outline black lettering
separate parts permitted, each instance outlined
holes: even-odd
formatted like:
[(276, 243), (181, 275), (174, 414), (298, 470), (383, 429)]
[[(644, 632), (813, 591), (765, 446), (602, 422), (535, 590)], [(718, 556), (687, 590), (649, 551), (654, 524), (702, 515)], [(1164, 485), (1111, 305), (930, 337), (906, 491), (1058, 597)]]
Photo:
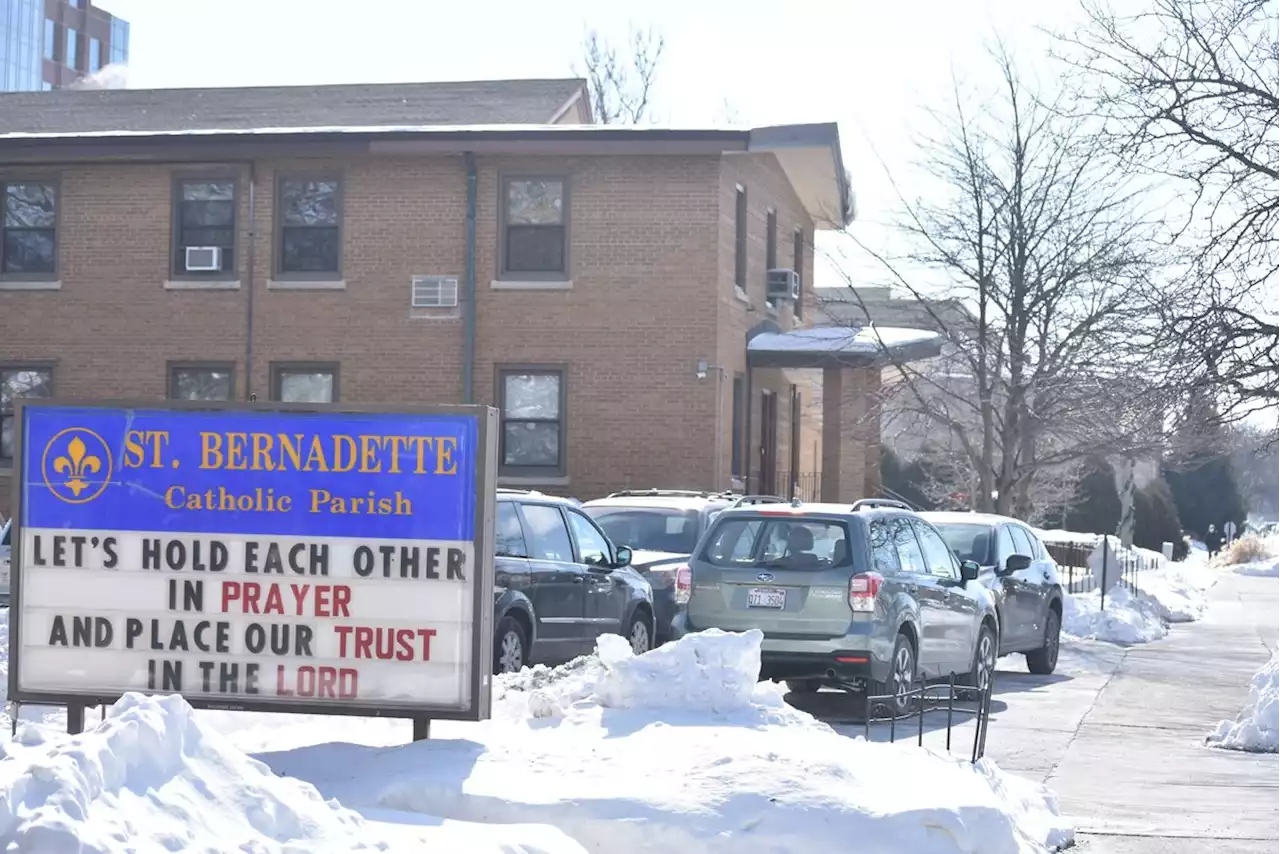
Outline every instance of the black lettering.
[(77, 535), (69, 538), (73, 546), (74, 558), (74, 565), (78, 567), (83, 567), (83, 547), (87, 541), (84, 536)]
[(62, 567), (66, 565), (66, 538), (60, 534), (53, 537), (53, 553), (51, 566)]
[(92, 632), (93, 626), (91, 617), (72, 617), (72, 646), (81, 646), (88, 647), (92, 645)]
[(182, 668), (183, 666), (181, 661), (167, 661), (162, 661), (161, 690), (166, 691), (171, 691), (179, 693), (182, 691)]
[(373, 570), (373, 554), (370, 548), (362, 545), (357, 547), (354, 552), (353, 559), (353, 568), (357, 575), (364, 577), (370, 576)]
[(149, 622), (150, 636), (150, 649), (157, 651), (164, 651), (165, 647), (160, 638), (160, 621), (157, 619), (151, 619)]
[(439, 565), (439, 548), (435, 547), (429, 547), (427, 551), (424, 574), (426, 578), (433, 579), (439, 579), (438, 569)]
[(183, 568), (186, 562), (186, 550), (185, 546), (181, 541), (175, 540), (171, 540), (165, 548), (165, 560), (168, 567), (173, 570), (179, 570)]
[(296, 625), (296, 643), (297, 655), (311, 657), (315, 656), (312, 650), (313, 631), (311, 627), (306, 625)]
[(267, 554), (263, 568), (263, 573), (270, 573), (283, 574), (283, 564), (277, 542), (271, 542), (268, 546)]
[(219, 662), (219, 693), (238, 693), (239, 665), (235, 663)]
[(172, 611), (178, 610), (177, 599), (178, 584), (176, 579), (170, 579), (168, 582), (168, 609)]
[(134, 641), (143, 634), (143, 625), (140, 619), (131, 617), (126, 619), (126, 631), (125, 638), (126, 647), (132, 649), (134, 645)]
[(225, 570), (229, 562), (229, 549), (224, 543), (215, 540), (210, 542), (210, 560), (209, 571), (218, 572)]
[(47, 563), (42, 553), (42, 539), (40, 535), (33, 535), (32, 560), (33, 564), (39, 566), (45, 566)]
[(389, 578), (391, 573), (391, 563), (395, 553), (395, 546), (383, 545), (377, 549), (382, 556), (382, 573), (384, 578)]
[(212, 689), (212, 675), (215, 664), (214, 662), (201, 661), (197, 663), (201, 671), (202, 689), (202, 693), (211, 693)]
[(113, 639), (114, 628), (109, 618), (102, 617), (96, 617), (94, 620), (94, 641), (93, 646), (97, 648), (105, 648), (110, 646)]
[(265, 646), (266, 640), (266, 634), (264, 629), (261, 624), (251, 623), (245, 628), (245, 645), (249, 652), (256, 654), (260, 653)]
[(189, 647), (185, 625), (182, 620), (176, 620), (173, 625), (168, 644), (168, 650), (174, 650), (189, 651)]
[(310, 573), (314, 575), (317, 574), (324, 576), (328, 576), (329, 548), (328, 544), (312, 544), (309, 549), (310, 563)]
[(102, 540), (102, 548), (106, 557), (103, 563), (103, 567), (108, 569), (115, 568), (118, 562), (118, 556), (115, 550), (116, 542), (116, 538), (112, 537), (107, 537)]
[(53, 617), (49, 641), (49, 645), (54, 646), (68, 646), (68, 641), (67, 632), (63, 618), (60, 614)]
[(158, 538), (143, 539), (142, 548), (142, 569), (160, 569), (161, 551), (160, 542)]
[(189, 612), (193, 611), (198, 612), (203, 612), (203, 595), (204, 591), (203, 580), (184, 580), (183, 585), (183, 610)]
[(456, 580), (465, 581), (464, 571), (465, 561), (465, 553), (462, 549), (454, 548), (449, 548), (447, 554), (447, 578), (450, 580)]
[(245, 663), (244, 686), (244, 693), (249, 694), (259, 694), (259, 689), (258, 683), (260, 666), (255, 663)]
[(279, 656), (288, 655), (290, 648), (290, 624), (272, 624), (270, 628), (270, 644), (272, 653)]
[(244, 555), (245, 573), (258, 573), (257, 559), (258, 543), (254, 541), (246, 541)]
[(227, 622), (218, 622), (216, 630), (216, 652), (224, 654), (229, 653), (230, 624)]
[(400, 560), (401, 578), (405, 577), (406, 567), (412, 567), (410, 577), (417, 578), (419, 571), (420, 549), (416, 547), (403, 546), (400, 550)]
[(154, 691), (155, 687), (155, 673), (156, 669), (155, 665), (156, 663), (154, 659), (148, 659), (148, 677), (147, 684), (148, 690)]

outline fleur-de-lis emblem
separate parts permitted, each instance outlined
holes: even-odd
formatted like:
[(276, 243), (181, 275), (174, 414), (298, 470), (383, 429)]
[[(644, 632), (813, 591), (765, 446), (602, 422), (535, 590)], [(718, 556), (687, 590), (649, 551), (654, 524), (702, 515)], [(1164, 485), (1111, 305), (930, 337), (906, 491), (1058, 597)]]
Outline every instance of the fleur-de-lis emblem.
[(68, 442), (66, 454), (55, 457), (52, 470), (68, 478), (63, 484), (78, 498), (90, 485), (84, 478), (101, 472), (102, 462), (96, 455), (88, 453), (84, 441), (77, 435)]

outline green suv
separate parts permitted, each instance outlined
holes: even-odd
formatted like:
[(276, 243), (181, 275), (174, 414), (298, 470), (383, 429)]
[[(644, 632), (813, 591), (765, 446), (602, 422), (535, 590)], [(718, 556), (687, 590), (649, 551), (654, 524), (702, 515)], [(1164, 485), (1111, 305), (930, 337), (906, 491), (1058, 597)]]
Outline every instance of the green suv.
[(978, 580), (979, 566), (969, 561), (960, 562), (934, 527), (899, 501), (863, 500), (852, 505), (781, 503), (730, 509), (719, 513), (677, 580), (677, 599), (684, 607), (673, 622), (674, 637), (710, 628), (734, 631), (758, 629), (763, 632), (761, 679), (784, 679), (792, 692), (815, 692), (824, 685), (902, 697), (917, 678), (937, 679), (953, 673), (969, 684), (985, 690), (994, 668), (1000, 639), (992, 592)]

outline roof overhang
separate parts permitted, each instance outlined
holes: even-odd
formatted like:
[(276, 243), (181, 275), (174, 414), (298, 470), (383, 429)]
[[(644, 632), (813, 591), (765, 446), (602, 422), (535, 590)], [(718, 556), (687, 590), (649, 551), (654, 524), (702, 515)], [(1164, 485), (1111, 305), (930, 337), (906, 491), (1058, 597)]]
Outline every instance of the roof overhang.
[(755, 328), (747, 341), (747, 359), (749, 367), (794, 369), (838, 367), (880, 367), (940, 356), (942, 340), (937, 334), (927, 331), (881, 327), (818, 326), (782, 332), (770, 325)]
[(190, 162), (205, 161), (229, 162), (278, 156), (411, 155), (487, 154), (540, 155), (717, 155), (767, 151), (776, 157), (817, 228), (842, 228), (852, 216), (852, 196), (840, 153), (836, 124), (780, 126), (754, 129), (644, 128), (597, 125), (501, 125), (454, 126), (292, 127), (243, 129), (194, 129), (167, 131), (96, 131), (73, 133), (0, 133), (0, 163), (53, 164), (94, 160)]

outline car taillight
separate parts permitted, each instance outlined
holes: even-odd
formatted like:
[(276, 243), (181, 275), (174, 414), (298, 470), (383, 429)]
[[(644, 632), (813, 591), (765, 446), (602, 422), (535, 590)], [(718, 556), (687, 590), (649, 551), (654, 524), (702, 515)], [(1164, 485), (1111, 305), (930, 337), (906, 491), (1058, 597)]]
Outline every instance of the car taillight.
[(880, 575), (872, 572), (853, 575), (850, 580), (848, 598), (849, 606), (853, 612), (873, 612), (875, 607), (875, 601), (884, 578)]
[(692, 586), (692, 578), (690, 566), (679, 566), (675, 572), (675, 600), (676, 604), (687, 604), (690, 598)]

